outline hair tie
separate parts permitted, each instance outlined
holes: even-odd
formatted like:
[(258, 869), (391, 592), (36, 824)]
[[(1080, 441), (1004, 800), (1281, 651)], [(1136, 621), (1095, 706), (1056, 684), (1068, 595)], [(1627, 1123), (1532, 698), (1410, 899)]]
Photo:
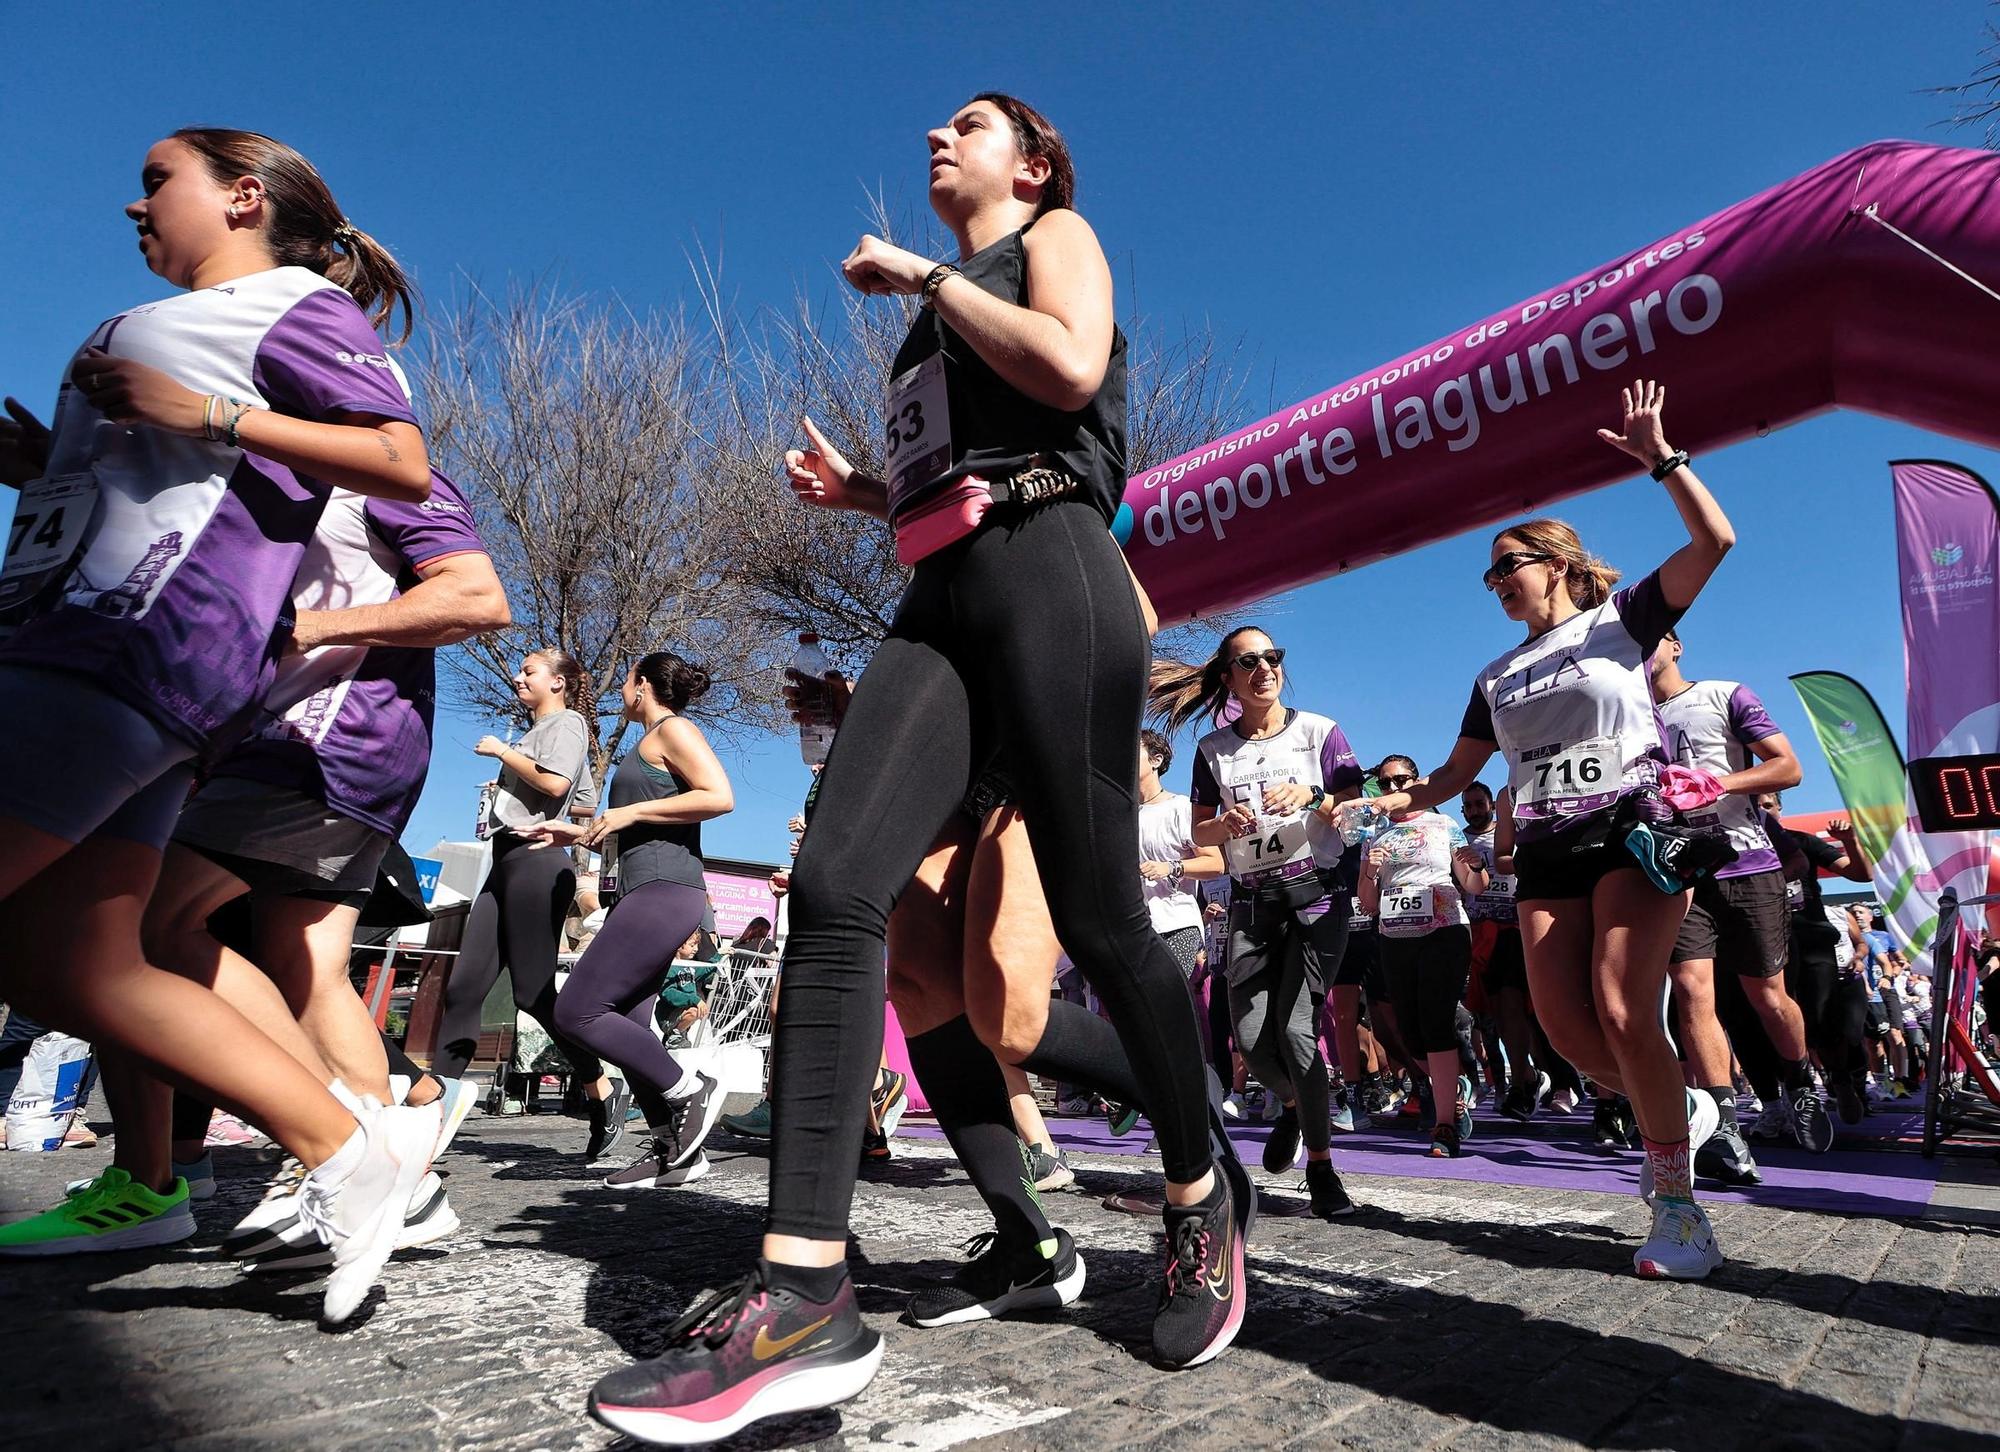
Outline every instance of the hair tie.
[(358, 236), (357, 229), (347, 220), (343, 218), (333, 229), (332, 234), (333, 240), (345, 244), (351, 244)]

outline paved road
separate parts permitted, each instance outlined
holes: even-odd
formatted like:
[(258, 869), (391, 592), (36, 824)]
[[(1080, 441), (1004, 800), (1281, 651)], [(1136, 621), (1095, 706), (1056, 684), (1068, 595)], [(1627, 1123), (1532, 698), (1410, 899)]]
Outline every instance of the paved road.
[[(1168, 1375), (1145, 1361), (1155, 1276), (1154, 1223), (1099, 1207), (1106, 1192), (1144, 1188), (1143, 1161), (1082, 1158), (1078, 1193), (1050, 1197), (1088, 1260), (1087, 1298), (1069, 1315), (924, 1332), (896, 1323), (909, 1290), (950, 1267), (954, 1243), (983, 1228), (982, 1208), (941, 1144), (900, 1141), (897, 1162), (870, 1172), (856, 1200), (861, 1302), (891, 1351), (878, 1382), (847, 1409), (755, 1427), (732, 1446), (868, 1449), (1196, 1447), (1446, 1449), (1613, 1447), (1705, 1452), (2000, 1447), (2000, 1229), (1992, 1224), (1861, 1219), (1726, 1205), (1716, 1216), (1731, 1263), (1701, 1286), (1639, 1282), (1628, 1270), (1645, 1211), (1626, 1197), (1373, 1178), (1352, 1183), (1366, 1213), (1340, 1225), (1265, 1217), (1252, 1246), (1253, 1309), (1237, 1348), (1208, 1368)], [(163, 1258), (135, 1254), (0, 1266), (0, 1447), (87, 1449), (569, 1449), (622, 1445), (581, 1413), (587, 1385), (627, 1356), (649, 1354), (690, 1296), (739, 1270), (754, 1247), (764, 1196), (761, 1158), (722, 1155), (709, 1178), (681, 1191), (611, 1192), (581, 1173), (579, 1121), (472, 1119), (448, 1160), (450, 1193), (466, 1227), (448, 1248), (407, 1254), (355, 1323), (337, 1334), (318, 1330), (316, 1280), (247, 1276), (211, 1253), (224, 1228), (260, 1193), (250, 1152), (222, 1151), (225, 1181), (196, 1242)], [(0, 1156), (0, 1212), (32, 1207), (107, 1155)]]

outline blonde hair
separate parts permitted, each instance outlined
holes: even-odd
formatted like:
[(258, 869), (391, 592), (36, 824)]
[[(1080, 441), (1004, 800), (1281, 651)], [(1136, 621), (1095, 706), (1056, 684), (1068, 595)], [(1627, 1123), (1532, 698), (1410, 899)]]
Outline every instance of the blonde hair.
[(1559, 519), (1545, 517), (1525, 521), (1500, 531), (1494, 540), (1513, 539), (1531, 551), (1564, 561), (1568, 593), (1579, 609), (1591, 609), (1606, 602), (1621, 575), (1618, 570), (1586, 549), (1572, 526)]
[(561, 694), (565, 708), (576, 709), (578, 700), (588, 694), (583, 667), (576, 657), (559, 647), (544, 647), (529, 652), (526, 659), (539, 659), (555, 674), (563, 678), (565, 683)]
[(1158, 657), (1152, 663), (1149, 682), (1147, 714), (1173, 735), (1194, 718), (1218, 714), (1229, 702), (1229, 643), (1242, 635), (1252, 632), (1269, 635), (1255, 624), (1238, 626), (1222, 636), (1210, 658), (1200, 666)]

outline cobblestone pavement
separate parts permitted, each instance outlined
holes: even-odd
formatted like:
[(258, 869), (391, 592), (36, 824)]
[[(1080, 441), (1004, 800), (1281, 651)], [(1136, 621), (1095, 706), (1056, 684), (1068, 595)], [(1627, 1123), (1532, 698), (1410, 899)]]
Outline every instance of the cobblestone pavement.
[[(1452, 1449), (1572, 1447), (1939, 1452), (2000, 1444), (2000, 1229), (1990, 1222), (1878, 1220), (1722, 1205), (1715, 1216), (1730, 1264), (1698, 1286), (1639, 1282), (1628, 1267), (1646, 1212), (1628, 1197), (1376, 1178), (1351, 1182), (1365, 1212), (1338, 1225), (1265, 1216), (1252, 1242), (1252, 1310), (1235, 1350), (1196, 1372), (1164, 1374), (1145, 1359), (1156, 1277), (1153, 1221), (1101, 1209), (1103, 1194), (1148, 1187), (1143, 1160), (1079, 1157), (1078, 1191), (1050, 1197), (1051, 1216), (1074, 1231), (1089, 1267), (1085, 1300), (1068, 1314), (923, 1332), (897, 1322), (909, 1290), (951, 1266), (957, 1242), (984, 1228), (983, 1209), (941, 1144), (898, 1141), (898, 1160), (865, 1175), (855, 1206), (861, 1303), (890, 1349), (875, 1385), (844, 1409), (754, 1427), (731, 1446), (868, 1449), (1194, 1447)], [(245, 1275), (211, 1248), (260, 1191), (264, 1165), (248, 1151), (220, 1151), (224, 1180), (191, 1247), (0, 1267), (0, 1448), (568, 1449), (622, 1445), (582, 1413), (590, 1381), (628, 1357), (647, 1355), (690, 1296), (741, 1271), (755, 1244), (764, 1196), (764, 1160), (725, 1151), (708, 1178), (682, 1190), (611, 1192), (582, 1172), (578, 1120), (471, 1120), (445, 1164), (464, 1230), (447, 1247), (403, 1255), (355, 1323), (335, 1334), (317, 1329), (318, 1279)], [(0, 1213), (38, 1206), (107, 1158), (104, 1150), (0, 1158)]]

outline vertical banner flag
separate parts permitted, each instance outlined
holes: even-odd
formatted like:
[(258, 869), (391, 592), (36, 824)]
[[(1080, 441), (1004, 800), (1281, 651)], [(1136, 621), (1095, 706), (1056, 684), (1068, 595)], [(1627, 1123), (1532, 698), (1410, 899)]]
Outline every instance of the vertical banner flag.
[(1827, 759), (1860, 842), (1875, 863), (1873, 884), (1899, 938), (1921, 953), (1936, 931), (1936, 889), (1923, 841), (1911, 822), (1903, 757), (1878, 706), (1864, 686), (1842, 673), (1821, 671), (1790, 677)]
[[(2000, 504), (1988, 483), (1967, 469), (1943, 461), (1911, 460), (1892, 462), (1907, 678), (1907, 748), (1914, 758), (2000, 751), (2000, 592), (1996, 592), (1996, 569), (2000, 569)], [(1950, 885), (1962, 899), (1987, 892), (1990, 856), (1986, 833), (1930, 834), (1925, 843), (1939, 889)]]

